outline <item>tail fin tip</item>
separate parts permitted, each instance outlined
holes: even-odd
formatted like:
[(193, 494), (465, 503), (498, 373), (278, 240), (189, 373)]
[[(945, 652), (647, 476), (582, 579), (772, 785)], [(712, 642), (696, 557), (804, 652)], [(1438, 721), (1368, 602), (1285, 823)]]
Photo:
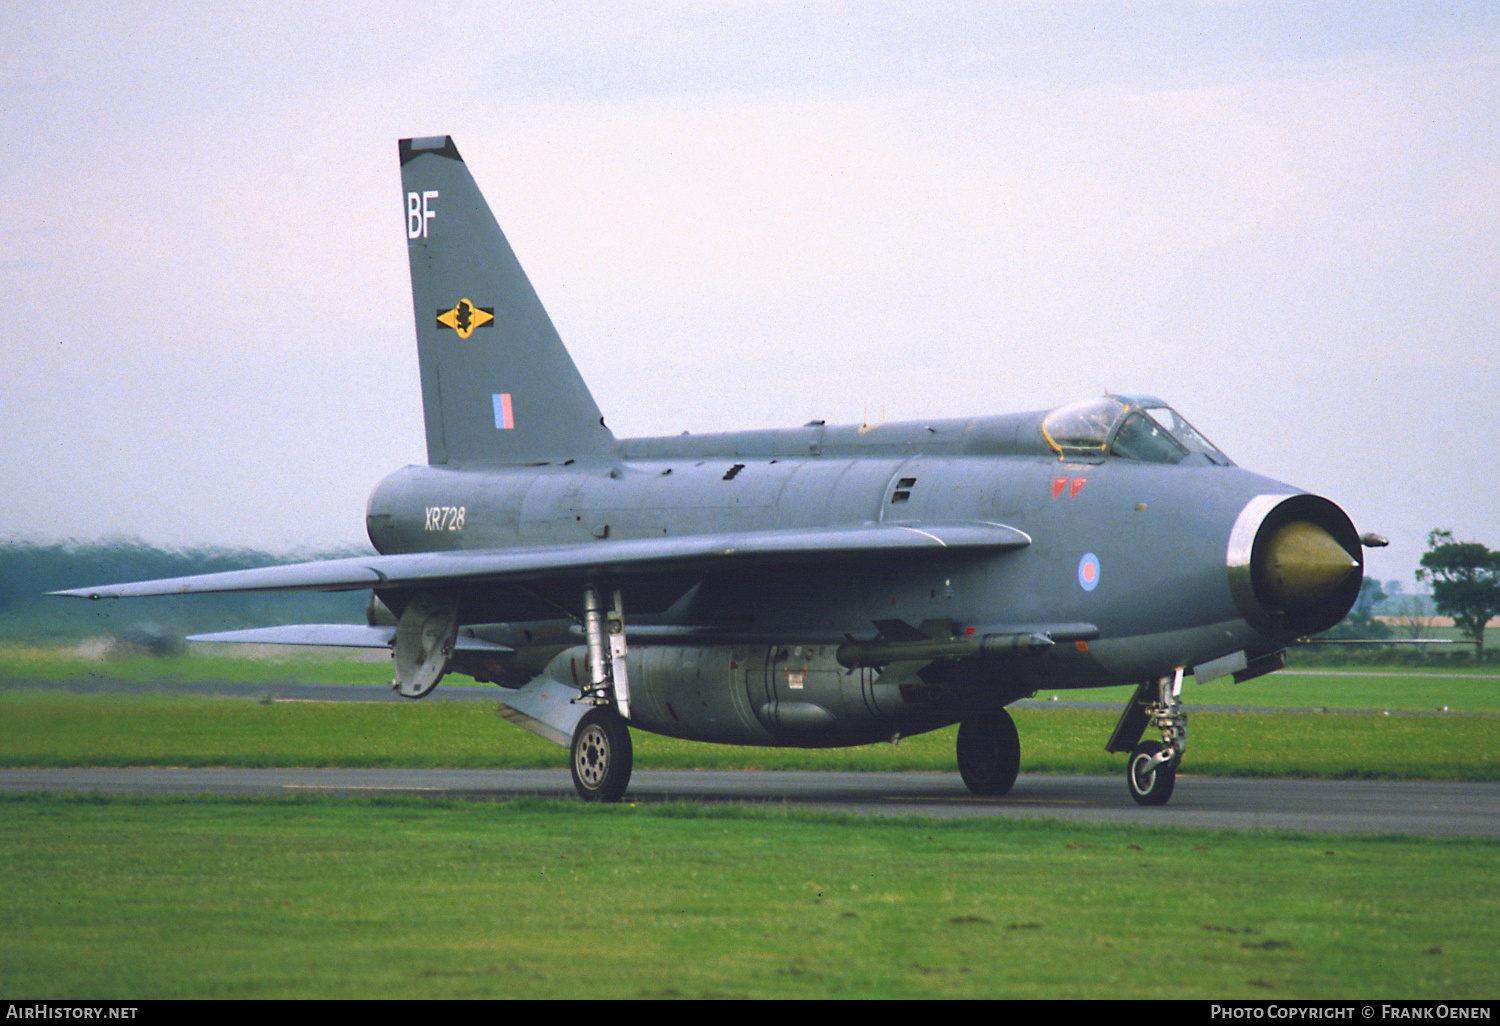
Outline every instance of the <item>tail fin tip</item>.
[(459, 163), (464, 162), (451, 136), (432, 136), (434, 137), (411, 138), (399, 140), (399, 149), (400, 163), (403, 167), (418, 156), (430, 153), (445, 157)]

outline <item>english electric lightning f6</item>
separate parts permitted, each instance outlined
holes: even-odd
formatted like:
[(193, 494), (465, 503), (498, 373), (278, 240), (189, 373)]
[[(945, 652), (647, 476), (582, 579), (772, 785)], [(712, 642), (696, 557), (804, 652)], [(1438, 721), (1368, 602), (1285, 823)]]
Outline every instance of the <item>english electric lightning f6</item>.
[(1106, 747), (1127, 755), (1128, 792), (1143, 805), (1166, 803), (1188, 738), (1180, 694), (1183, 676), (1248, 678), (1281, 667), (1286, 646), (1341, 621), (1361, 590), (1364, 540), (1335, 503), (1241, 469), (1161, 400), (1110, 394), (1046, 412), (897, 423), (617, 440), (603, 418), (450, 137), (403, 140), (399, 145), (429, 464), (399, 469), (377, 486), (368, 503), (367, 532), (379, 555), (62, 592), (92, 598), (257, 590), (370, 590), (367, 624), (279, 627), (202, 636), (209, 640), (391, 647), (398, 693), (421, 699), (450, 671), (493, 683), (510, 720), (571, 748), (574, 783), (585, 800), (619, 800), (631, 775), (630, 728), (697, 741), (823, 748), (886, 741), (959, 723), (956, 756), (963, 781), (978, 795), (1005, 795), (1018, 775), (1020, 744), (1006, 705), (1037, 690), (1123, 685), (1135, 688)]

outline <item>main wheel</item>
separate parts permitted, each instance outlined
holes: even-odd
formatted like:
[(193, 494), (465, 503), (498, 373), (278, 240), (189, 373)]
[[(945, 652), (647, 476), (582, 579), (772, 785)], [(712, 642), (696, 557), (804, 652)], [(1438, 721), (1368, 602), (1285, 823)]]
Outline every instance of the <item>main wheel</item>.
[(1145, 806), (1163, 806), (1169, 801), (1175, 785), (1176, 761), (1170, 761), (1151, 766), (1151, 760), (1164, 749), (1160, 742), (1148, 741), (1140, 744), (1132, 751), (1127, 770), (1127, 780), (1131, 796), (1139, 804)]
[(992, 712), (982, 713), (961, 721), (957, 735), (956, 752), (960, 774), (968, 789), (976, 795), (995, 796), (1004, 795), (1012, 789), (1019, 771), (1020, 757), (1019, 738), (1012, 718), (1006, 710), (1000, 709)]
[(602, 707), (591, 710), (580, 721), (574, 732), (571, 749), (572, 778), (579, 796), (585, 801), (618, 802), (627, 788), (632, 771), (633, 749), (628, 728), (615, 709)]

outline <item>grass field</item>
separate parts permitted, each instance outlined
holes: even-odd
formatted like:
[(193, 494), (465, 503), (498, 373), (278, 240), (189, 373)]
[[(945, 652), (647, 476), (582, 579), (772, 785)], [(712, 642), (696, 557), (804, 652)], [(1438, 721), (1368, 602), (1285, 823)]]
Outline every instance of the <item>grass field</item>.
[[(446, 766), (469, 768), (565, 767), (564, 750), (499, 720), (491, 703), (318, 703), (142, 694), (73, 695), (63, 690), (0, 690), (0, 765)], [(1423, 676), (1416, 672), (1331, 669), (1273, 675), (1243, 684), (1221, 681), (1184, 688), (1190, 714), (1190, 745), (1184, 773), (1500, 780), (1500, 693), (1500, 678), (1479, 672)], [(166, 680), (302, 681), (333, 684), (386, 683), (388, 663), (353, 661), (333, 655), (267, 658), (190, 656), (168, 660), (145, 658), (103, 661), (49, 649), (0, 649), (0, 677), (39, 680), (107, 680), (148, 683)], [(636, 732), (637, 764), (644, 768), (720, 768), (879, 770), (953, 770), (953, 728), (891, 744), (838, 750), (744, 748), (677, 741)], [(1023, 744), (1023, 772), (1119, 773), (1124, 759), (1102, 751), (1128, 690), (1042, 692), (1058, 704), (1014, 709)], [(1107, 709), (1078, 708), (1077, 700), (1108, 702)], [(456, 679), (441, 686), (494, 689)], [(1446, 714), (1399, 715), (1448, 706)], [(1364, 709), (1367, 714), (1304, 711)]]
[(1493, 884), (1497, 844), (1061, 825), (1047, 822), (880, 820), (717, 807), (583, 807), (573, 803), (476, 803), (420, 801), (4, 798), (0, 808), (0, 993), (85, 998), (845, 997), (1216, 998), (1490, 998), (1500, 984), (1500, 893)]
[[(1224, 704), (1249, 706), (1386, 710), (1437, 710), (1446, 705), (1451, 711), (1500, 713), (1500, 670), (1490, 664), (1379, 667), (1355, 664), (1297, 667), (1237, 684), (1227, 677), (1201, 686), (1188, 677), (1183, 698), (1191, 704)], [(79, 648), (0, 645), (0, 678), (46, 680), (190, 681), (225, 680), (248, 682), (294, 681), (325, 684), (390, 684), (390, 658), (372, 653), (341, 650), (314, 651), (272, 647), (198, 646), (202, 651), (165, 659), (146, 656), (112, 659), (80, 654)], [(1126, 688), (1039, 692), (1038, 698), (1123, 704), (1129, 694)], [(446, 677), (441, 687), (481, 687), (463, 676)]]
[[(490, 702), (334, 703), (153, 695), (81, 695), (49, 690), (0, 690), (0, 765), (336, 766), (501, 768), (566, 767), (566, 750), (500, 720)], [(1195, 710), (1190, 717), (1190, 746), (1183, 772), (1227, 776), (1305, 776), (1351, 778), (1500, 780), (1500, 717), (1485, 715), (1397, 715)], [(773, 749), (699, 744), (634, 732), (638, 768), (897, 770), (953, 771), (955, 727), (900, 742), (834, 750)], [(1045, 707), (1013, 710), (1022, 740), (1022, 772), (1122, 773), (1124, 757), (1102, 751), (1117, 716), (1113, 710)]]
[[(874, 819), (694, 805), (591, 807), (572, 802), (0, 796), (0, 994), (55, 998), (696, 997), (1369, 998), (1488, 999), (1500, 988), (1497, 842), (1195, 831), (1002, 820)], [(0, 764), (565, 766), (564, 750), (500, 721), (489, 702), (333, 703), (16, 689), (0, 691)], [(1489, 704), (1499, 681), (1476, 674), (1431, 679), (1359, 670), (1355, 676), (1272, 677), (1246, 685), (1188, 685), (1189, 703), (1253, 706), (1257, 688), (1298, 692), (1294, 706), (1374, 709), (1365, 713), (1192, 709), (1187, 772), (1499, 779), (1500, 721)], [(83, 662), (49, 653), (0, 654), (0, 677), (384, 682), (388, 666), (328, 659)], [(636, 733), (638, 766), (953, 770), (952, 730), (890, 744), (824, 752), (699, 745)], [(1123, 758), (1101, 752), (1117, 711), (1058, 704), (1016, 709), (1026, 771), (1120, 773)], [(1435, 705), (1470, 712), (1385, 714)], [(1100, 697), (1116, 706), (1127, 697), (1119, 688)]]
[[(187, 654), (162, 658), (145, 655), (109, 657), (106, 643), (71, 646), (0, 645), (0, 678), (52, 680), (180, 681), (231, 680), (249, 682), (293, 681), (334, 684), (390, 684), (392, 662), (387, 654), (366, 651), (334, 649), (324, 650), (269, 646), (191, 646)], [(452, 682), (461, 683), (468, 678), (454, 677)]]
[[(1493, 666), (1453, 668), (1331, 666), (1327, 667), (1288, 669), (1239, 684), (1227, 677), (1201, 685), (1189, 678), (1184, 687), (1183, 698), (1190, 705), (1225, 705), (1276, 708), (1440, 711), (1500, 713), (1500, 674)], [(1038, 697), (1123, 703), (1123, 688), (1043, 692)]]

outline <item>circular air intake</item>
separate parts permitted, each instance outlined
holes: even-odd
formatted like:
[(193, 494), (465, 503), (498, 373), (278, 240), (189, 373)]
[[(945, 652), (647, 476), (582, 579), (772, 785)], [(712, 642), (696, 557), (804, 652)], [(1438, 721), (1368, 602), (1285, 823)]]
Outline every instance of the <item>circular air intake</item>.
[(1244, 507), (1231, 533), (1227, 561), (1231, 588), (1236, 604), (1248, 622), (1262, 630), (1277, 630), (1293, 636), (1306, 636), (1326, 631), (1341, 621), (1357, 601), (1363, 578), (1363, 555), (1359, 537), (1350, 520), (1337, 505), (1316, 495), (1259, 495)]

